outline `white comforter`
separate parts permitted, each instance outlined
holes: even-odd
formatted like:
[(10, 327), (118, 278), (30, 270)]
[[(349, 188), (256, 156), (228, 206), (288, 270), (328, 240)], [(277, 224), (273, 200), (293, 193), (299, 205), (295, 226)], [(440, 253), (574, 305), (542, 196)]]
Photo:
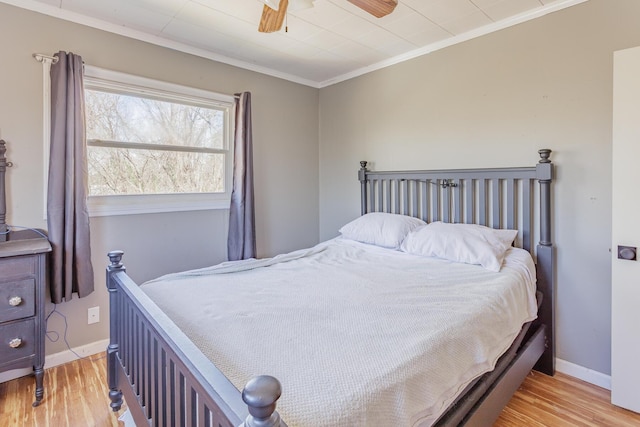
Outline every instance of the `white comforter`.
[(523, 324), (536, 316), (534, 268), (530, 255), (522, 250), (511, 248), (500, 273), (492, 273), (481, 267), (410, 255), (338, 238), (308, 249), (268, 259), (224, 263), (214, 267), (166, 276), (143, 285), (144, 290), (240, 390), (253, 375), (268, 374), (277, 377), (283, 385), (283, 395), (278, 404), (279, 411), (289, 426), (429, 426), (474, 378), (492, 369), (499, 356), (508, 348)]

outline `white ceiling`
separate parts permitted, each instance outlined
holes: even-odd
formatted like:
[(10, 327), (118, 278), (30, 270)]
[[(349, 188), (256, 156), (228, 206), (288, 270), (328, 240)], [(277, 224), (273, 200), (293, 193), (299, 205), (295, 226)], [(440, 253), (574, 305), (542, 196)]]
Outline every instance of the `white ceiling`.
[(345, 0), (315, 0), (314, 7), (289, 13), (287, 20), (288, 31), (266, 34), (257, 31), (263, 4), (258, 0), (0, 0), (2, 2), (154, 43), (315, 87), (323, 87), (475, 37), (532, 19), (588, 0), (401, 0), (392, 14), (380, 19), (373, 17)]

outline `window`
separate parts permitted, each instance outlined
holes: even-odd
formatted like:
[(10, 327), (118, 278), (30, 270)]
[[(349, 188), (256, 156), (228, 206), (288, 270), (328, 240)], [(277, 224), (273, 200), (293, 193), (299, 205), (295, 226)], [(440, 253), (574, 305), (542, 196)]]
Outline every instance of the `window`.
[(89, 196), (88, 205), (92, 216), (221, 208), (228, 208), (231, 189), (231, 114), (233, 107), (233, 97), (86, 66), (85, 73), (85, 92)]

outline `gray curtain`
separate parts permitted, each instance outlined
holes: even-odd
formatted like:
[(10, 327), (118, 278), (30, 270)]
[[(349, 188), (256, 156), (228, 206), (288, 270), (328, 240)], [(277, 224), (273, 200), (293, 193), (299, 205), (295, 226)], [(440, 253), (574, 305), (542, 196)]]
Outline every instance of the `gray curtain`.
[(228, 260), (236, 260), (252, 258), (256, 256), (255, 221), (254, 206), (253, 165), (252, 134), (251, 95), (248, 91), (236, 96), (234, 150), (233, 187), (231, 198), (228, 243)]
[(87, 176), (83, 76), (83, 62), (80, 56), (60, 51), (57, 55), (59, 61), (51, 66), (51, 132), (47, 208), (47, 215), (49, 239), (53, 248), (50, 272), (51, 299), (54, 304), (71, 300), (73, 292), (77, 292), (79, 297), (84, 297), (94, 291), (94, 278), (91, 258), (89, 228), (89, 217), (86, 204), (87, 190)]

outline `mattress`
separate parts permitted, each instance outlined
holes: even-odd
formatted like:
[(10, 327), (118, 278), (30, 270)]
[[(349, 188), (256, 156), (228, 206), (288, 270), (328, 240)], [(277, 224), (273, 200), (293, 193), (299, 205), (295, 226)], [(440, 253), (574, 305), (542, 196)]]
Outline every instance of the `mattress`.
[(280, 379), (284, 391), (277, 408), (289, 427), (352, 426), (430, 426), (465, 387), (476, 378), (492, 369), (517, 335), (523, 324), (536, 318), (534, 263), (527, 251), (510, 248), (500, 273), (490, 272), (478, 266), (416, 256), (336, 237), (314, 247), (267, 259), (227, 262), (212, 267), (164, 276), (144, 284), (142, 288), (239, 390), (255, 375), (268, 374)]

